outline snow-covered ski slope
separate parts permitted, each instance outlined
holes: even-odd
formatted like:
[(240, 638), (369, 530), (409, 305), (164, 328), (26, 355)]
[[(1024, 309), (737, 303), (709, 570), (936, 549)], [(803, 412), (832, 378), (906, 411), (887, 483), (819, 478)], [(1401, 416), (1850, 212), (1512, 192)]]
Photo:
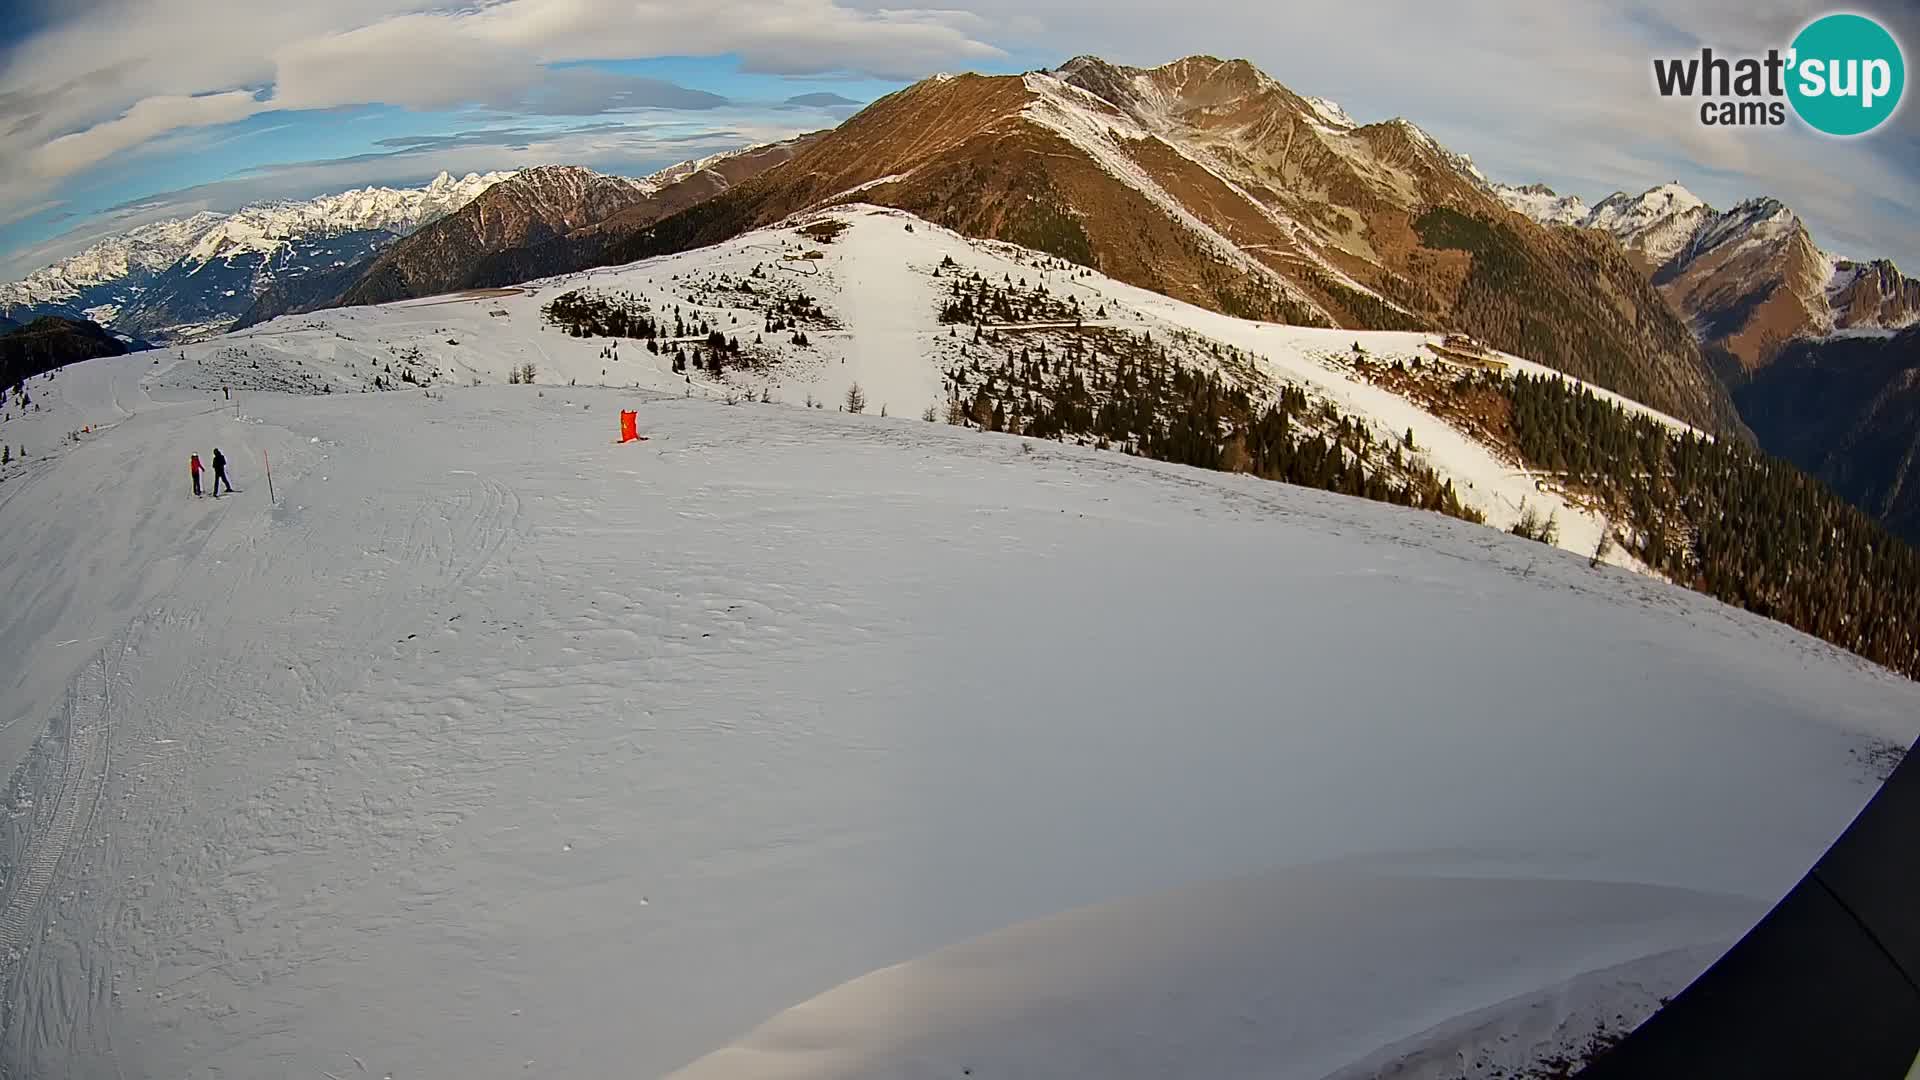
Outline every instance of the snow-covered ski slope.
[[(0, 488), (0, 750), (11, 777), (0, 827), (0, 1074), (26, 1077), (598, 1076), (1245, 1075), (1454, 1075), (1460, 1061), (1524, 1062), (1636, 1020), (1702, 968), (1799, 876), (1873, 793), (1888, 748), (1917, 734), (1920, 688), (1786, 628), (1647, 578), (1432, 513), (912, 419), (545, 384), (326, 396), (185, 391), (203, 365), (152, 354), (86, 362), (30, 387), (44, 410), (0, 426), (33, 454)], [(894, 401), (922, 389), (881, 336), (838, 343), (808, 384), (830, 394), (843, 365)], [(216, 502), (187, 495), (186, 455), (224, 449), (241, 493)], [(461, 304), (342, 315), (340, 324), (472, 328)], [(501, 332), (557, 365), (591, 362), (557, 334)], [(638, 408), (647, 443), (614, 444), (619, 409)]]
[[(1018, 247), (968, 239), (902, 212), (855, 204), (680, 255), (533, 283), (523, 290), (488, 290), (379, 307), (338, 310), (286, 318), (183, 350), (195, 366), (182, 372), (183, 386), (274, 385), (278, 372), (296, 360), (304, 388), (324, 382), (338, 389), (361, 389), (379, 375), (392, 384), (403, 353), (419, 357), (420, 371), (451, 383), (504, 382), (510, 369), (533, 362), (539, 383), (627, 386), (714, 398), (768, 391), (780, 402), (800, 405), (809, 395), (835, 409), (853, 381), (865, 389), (871, 411), (918, 417), (930, 405), (945, 417), (943, 369), (962, 354), (972, 328), (941, 325), (937, 316), (954, 276), (978, 273), (995, 281), (1044, 283), (1052, 297), (1076, 299), (1088, 322), (1170, 340), (1178, 333), (1184, 362), (1207, 366), (1213, 343), (1249, 352), (1271, 384), (1294, 383), (1372, 426), (1380, 440), (1396, 440), (1412, 429), (1421, 457), (1501, 530), (1520, 518), (1522, 503), (1560, 520), (1559, 544), (1571, 551), (1592, 553), (1603, 525), (1599, 518), (1549, 492), (1530, 474), (1407, 399), (1357, 376), (1347, 361), (1356, 341), (1378, 362), (1435, 360), (1427, 333), (1326, 330), (1261, 323), (1220, 315)], [(764, 371), (730, 370), (724, 379), (673, 374), (670, 354), (650, 354), (639, 341), (623, 341), (609, 360), (606, 338), (573, 339), (541, 318), (544, 304), (577, 289), (639, 298), (671, 324), (676, 309), (690, 322), (702, 321), (749, 346), (761, 331)], [(775, 295), (804, 296), (820, 306), (837, 329), (807, 329), (808, 347), (790, 345), (790, 333), (763, 333), (765, 303)], [(795, 226), (825, 219), (849, 226), (832, 243), (816, 243)], [(1681, 428), (1685, 425), (1601, 389), (1595, 392)], [(1551, 371), (1523, 359), (1492, 353), (1535, 375)], [(967, 355), (1004, 358), (989, 343)], [(1617, 548), (1608, 558), (1632, 566), (1631, 556)], [(743, 280), (756, 287), (752, 295), (737, 290)]]

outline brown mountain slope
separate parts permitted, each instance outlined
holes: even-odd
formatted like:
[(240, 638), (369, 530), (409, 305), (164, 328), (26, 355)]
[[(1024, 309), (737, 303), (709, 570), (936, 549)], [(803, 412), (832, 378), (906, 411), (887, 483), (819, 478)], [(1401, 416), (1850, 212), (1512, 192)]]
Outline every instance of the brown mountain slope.
[(785, 163), (821, 136), (817, 133), (679, 164), (640, 180), (600, 177), (632, 186), (628, 191), (615, 191), (614, 209), (586, 209), (560, 217), (538, 219), (521, 240), (510, 242), (473, 242), (465, 239), (478, 228), (477, 222), (458, 223), (402, 252), (397, 245), (388, 262), (393, 265), (408, 257), (437, 271), (393, 284), (377, 276), (390, 271), (376, 265), (339, 303), (380, 303), (384, 289), (442, 291), (461, 288), (507, 285), (608, 262), (607, 250), (617, 241), (660, 219), (698, 206)]
[(647, 181), (605, 175), (572, 166), (545, 166), (524, 171), (491, 187), (455, 213), (417, 231), (380, 254), (343, 295), (340, 302), (347, 305), (378, 303), (447, 292), (471, 285), (470, 270), (486, 253), (535, 244), (605, 219), (655, 190)]
[(1824, 331), (1830, 324), (1824, 293), (1830, 266), (1797, 216), (1774, 200), (1751, 200), (1722, 215), (1712, 216), (1654, 275), (1655, 282), (1674, 307), (1688, 317), (1709, 354), (1719, 360), (1722, 375), (1732, 380), (1768, 362), (1786, 342), (1796, 337)]
[(680, 164), (647, 178), (659, 187), (606, 218), (572, 232), (570, 236), (586, 240), (600, 234), (625, 235), (659, 219), (700, 204), (787, 161), (823, 135), (818, 132), (779, 142), (758, 145), (712, 158)]
[[(1023, 244), (1212, 309), (1257, 318), (1351, 327), (1463, 329), (1722, 433), (1740, 430), (1731, 403), (1683, 326), (1611, 244), (1539, 227), (1505, 211), (1468, 163), (1404, 120), (1360, 127), (1328, 114), (1243, 62), (1196, 57), (1146, 71), (1081, 57), (1055, 73), (933, 78), (882, 99), (795, 154), (790, 163), (698, 206), (670, 215), (591, 254), (596, 261), (617, 262), (704, 245), (824, 204), (860, 200), (904, 209), (964, 233)], [(555, 245), (504, 255), (490, 273), (532, 276), (572, 268), (584, 252)]]

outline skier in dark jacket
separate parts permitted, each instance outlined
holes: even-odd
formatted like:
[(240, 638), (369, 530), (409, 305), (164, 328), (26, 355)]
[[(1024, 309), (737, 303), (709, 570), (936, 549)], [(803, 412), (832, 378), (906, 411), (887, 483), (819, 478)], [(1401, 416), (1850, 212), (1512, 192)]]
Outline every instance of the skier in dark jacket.
[(211, 459), (214, 475), (212, 494), (216, 499), (220, 493), (220, 485), (224, 482), (229, 493), (235, 492), (226, 473), (226, 460), (220, 449), (215, 448)]

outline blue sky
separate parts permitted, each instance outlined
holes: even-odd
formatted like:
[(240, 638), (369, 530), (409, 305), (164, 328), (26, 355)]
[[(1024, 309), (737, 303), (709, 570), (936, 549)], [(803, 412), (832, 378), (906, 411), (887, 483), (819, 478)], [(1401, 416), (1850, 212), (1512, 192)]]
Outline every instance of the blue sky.
[[(313, 5), (259, 5), (216, 0), (30, 0), (0, 5), (0, 278), (14, 277), (112, 231), (162, 217), (375, 184), (419, 184), (435, 175), (565, 162), (633, 175), (725, 148), (830, 126), (872, 99), (937, 70), (1017, 71), (1053, 65), (1081, 52), (1148, 66), (1196, 52), (1245, 57), (1299, 92), (1332, 97), (1363, 121), (1406, 115), (1504, 181), (1541, 180), (1589, 199), (1676, 179), (1722, 207), (1752, 195), (1775, 194), (1804, 214), (1825, 247), (1920, 264), (1920, 232), (1907, 209), (1920, 201), (1920, 113), (1909, 107), (1874, 136), (1841, 142), (1799, 130), (1711, 131), (1688, 108), (1652, 94), (1650, 59), (1701, 47), (1756, 52), (1784, 42), (1820, 8), (1768, 0), (1591, 5), (1529, 0), (1482, 0), (1467, 6), (1377, 0), (1271, 5), (1113, 0), (1097, 7), (1046, 0), (971, 0), (965, 8), (886, 9), (851, 0), (713, 0), (695, 7), (657, 0), (345, 0)], [(1864, 5), (1906, 41), (1920, 41), (1920, 17), (1912, 3)]]

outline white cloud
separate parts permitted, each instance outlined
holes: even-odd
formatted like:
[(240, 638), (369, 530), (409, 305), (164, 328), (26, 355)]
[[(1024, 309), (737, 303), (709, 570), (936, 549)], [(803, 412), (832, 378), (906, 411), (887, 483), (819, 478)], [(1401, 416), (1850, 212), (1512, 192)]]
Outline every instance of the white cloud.
[(118, 118), (48, 141), (34, 151), (28, 164), (35, 176), (51, 180), (62, 178), (161, 134), (181, 128), (225, 123), (245, 118), (266, 107), (247, 91), (233, 91), (196, 96), (160, 96), (141, 99)]
[(541, 67), (525, 54), (472, 33), (466, 17), (410, 14), (340, 33), (307, 39), (277, 50), (274, 55), (274, 105), (279, 108), (302, 109), (375, 102), (421, 109), (443, 109), (465, 104), (503, 105), (516, 101), (541, 80)]
[(740, 55), (748, 69), (789, 75), (848, 69), (883, 77), (917, 77), (944, 63), (997, 60), (1003, 52), (977, 37), (991, 29), (990, 22), (971, 12), (920, 10), (859, 10), (831, 0), (714, 0), (696, 5), (674, 0), (509, 0), (445, 18), (475, 37), (544, 61), (610, 59), (655, 55)]

